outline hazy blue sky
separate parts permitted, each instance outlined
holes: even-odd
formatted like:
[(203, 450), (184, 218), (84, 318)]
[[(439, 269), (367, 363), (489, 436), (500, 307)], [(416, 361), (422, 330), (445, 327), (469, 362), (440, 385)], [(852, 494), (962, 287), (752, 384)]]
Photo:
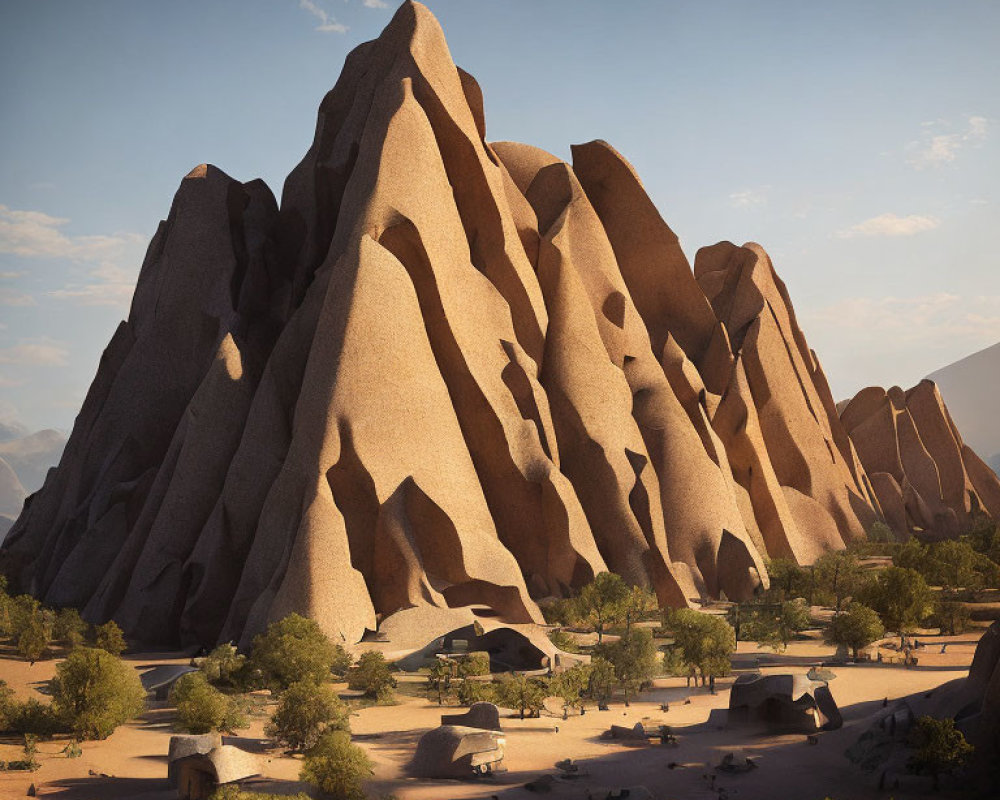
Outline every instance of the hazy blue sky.
[[(817, 350), (839, 399), (870, 383), (909, 385), (940, 366), (1000, 340), (1000, 271), (992, 237), (1000, 227), (1000, 47), (1000, 2), (964, 2), (695, 2), (556, 0), (428, 0), (447, 34), (455, 61), (477, 76), (485, 94), (488, 138), (524, 140), (568, 158), (570, 144), (604, 137), (631, 160), (688, 254), (721, 239), (758, 241), (769, 250), (790, 291), (811, 346)], [(108, 337), (124, 315), (147, 241), (166, 212), (179, 180), (192, 166), (208, 160), (242, 181), (262, 176), (275, 192), (311, 142), (318, 101), (337, 78), (347, 51), (379, 33), (396, 6), (378, 0), (2, 0), (0, 10), (0, 419), (15, 417), (32, 426), (70, 427)]]

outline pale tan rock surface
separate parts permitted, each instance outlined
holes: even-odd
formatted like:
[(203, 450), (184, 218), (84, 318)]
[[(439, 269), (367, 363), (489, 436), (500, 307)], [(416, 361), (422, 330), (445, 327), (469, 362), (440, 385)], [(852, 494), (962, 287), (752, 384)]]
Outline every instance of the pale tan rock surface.
[(981, 510), (994, 517), (1000, 516), (1000, 478), (964, 443), (935, 383), (926, 379), (910, 389), (867, 387), (842, 407), (841, 418), (870, 477), (887, 523), (901, 539), (915, 532), (925, 538), (955, 537), (969, 529), (974, 511)]
[[(418, 649), (454, 621), (526, 626), (541, 620), (537, 599), (566, 595), (608, 568), (656, 592), (661, 604), (677, 606), (709, 597), (746, 598), (767, 581), (766, 559), (781, 556), (808, 562), (858, 536), (880, 515), (902, 519), (907, 498), (933, 478), (930, 455), (882, 510), (866, 473), (834, 407), (825, 377), (796, 322), (787, 293), (762, 248), (724, 243), (699, 251), (693, 272), (677, 238), (647, 196), (631, 165), (604, 141), (573, 147), (573, 165), (528, 144), (487, 142), (483, 93), (473, 77), (454, 66), (438, 22), (422, 4), (406, 2), (379, 38), (355, 48), (320, 107), (313, 145), (285, 182), (280, 208), (262, 181), (240, 184), (208, 164), (191, 170), (149, 249), (129, 315), (109, 344), (59, 466), (29, 503), (2, 548), (3, 566), (17, 585), (50, 603), (79, 605), (91, 622), (115, 618), (132, 638), (159, 644), (248, 642), (269, 622), (292, 611), (312, 615), (333, 638), (353, 645), (381, 624)], [(940, 451), (949, 431), (938, 424), (930, 452)], [(878, 471), (904, 479), (892, 458)]]

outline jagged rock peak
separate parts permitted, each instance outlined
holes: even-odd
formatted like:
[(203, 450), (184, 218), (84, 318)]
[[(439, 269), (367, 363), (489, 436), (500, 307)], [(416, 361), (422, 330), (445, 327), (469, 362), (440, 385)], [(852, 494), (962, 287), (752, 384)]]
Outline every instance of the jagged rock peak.
[(203, 164), (185, 179), (149, 248), (129, 314), (108, 345), (59, 466), (27, 504), (0, 552), (12, 581), (50, 603), (80, 606), (89, 621), (115, 618), (134, 639), (157, 644), (247, 642), (270, 621), (293, 611), (314, 616), (332, 636), (351, 643), (402, 616), (488, 616), (515, 624), (540, 621), (538, 599), (566, 595), (609, 568), (675, 606), (714, 597), (745, 598), (767, 582), (766, 559), (781, 556), (805, 562), (860, 535), (883, 512), (837, 412), (819, 363), (798, 325), (787, 292), (762, 248), (722, 243), (699, 251), (693, 269), (629, 163), (604, 141), (574, 146), (572, 165), (527, 144), (487, 142), (483, 92), (472, 77), (454, 65), (438, 23), (424, 6), (405, 2), (378, 39), (355, 48), (320, 106), (313, 144), (285, 182), (280, 208), (260, 180), (242, 184)]

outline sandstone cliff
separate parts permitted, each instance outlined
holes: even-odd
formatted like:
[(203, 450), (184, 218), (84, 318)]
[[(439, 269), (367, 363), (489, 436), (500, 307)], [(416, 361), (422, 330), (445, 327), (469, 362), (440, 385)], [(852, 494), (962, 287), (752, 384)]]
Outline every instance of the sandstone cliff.
[(263, 182), (238, 183), (209, 165), (186, 176), (148, 251), (129, 315), (109, 344), (57, 470), (32, 498), (3, 546), (4, 567), (18, 583), (50, 603), (80, 606), (89, 620), (116, 619), (133, 638), (155, 643), (246, 641), (269, 621), (293, 610), (315, 616), (329, 633), (352, 643), (390, 614), (413, 607), (464, 608), (515, 623), (540, 619), (536, 599), (567, 593), (607, 568), (655, 591), (663, 605), (716, 596), (747, 597), (766, 579), (765, 558), (783, 556), (806, 562), (861, 535), (882, 509), (836, 410), (825, 377), (798, 324), (787, 292), (760, 246), (723, 243), (699, 251), (693, 269), (628, 162), (604, 141), (574, 147), (571, 164), (525, 144), (487, 142), (482, 92), (472, 77), (454, 65), (437, 21), (421, 4), (406, 2), (379, 38), (355, 49), (320, 107), (314, 143), (285, 183), (280, 208)]
[(973, 511), (984, 511), (995, 517), (1000, 516), (1000, 479), (964, 442), (947, 409), (935, 383), (925, 380), (910, 389), (870, 387), (863, 390), (842, 407), (841, 419), (856, 447), (862, 463), (867, 472), (885, 519), (900, 539), (916, 532), (924, 538), (943, 538), (959, 535), (969, 528)]

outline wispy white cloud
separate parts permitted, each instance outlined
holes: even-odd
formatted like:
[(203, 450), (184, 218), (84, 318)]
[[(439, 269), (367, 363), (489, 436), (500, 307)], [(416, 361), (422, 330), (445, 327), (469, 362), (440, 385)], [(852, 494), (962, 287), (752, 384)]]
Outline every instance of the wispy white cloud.
[(13, 388), (25, 385), (27, 381), (22, 378), (13, 378), (0, 373), (0, 388)]
[(4, 348), (0, 348), (0, 364), (56, 366), (64, 366), (68, 364), (69, 351), (64, 343), (45, 337), (28, 339), (20, 339), (17, 344)]
[[(954, 131), (954, 125), (946, 120), (938, 120), (920, 123), (925, 130), (920, 139), (909, 143), (906, 148), (909, 154), (908, 163), (917, 169), (923, 169), (939, 167), (955, 161), (960, 151), (968, 146), (982, 141), (988, 136), (989, 122), (984, 116), (971, 115), (966, 118), (962, 129)], [(934, 132), (943, 128), (945, 132)]]
[(954, 293), (941, 292), (931, 294), (911, 296), (859, 297), (846, 298), (819, 309), (803, 314), (804, 322), (833, 327), (841, 331), (861, 331), (872, 337), (891, 336), (896, 344), (941, 338), (979, 340), (1000, 340), (1000, 296), (963, 297)]
[(299, 4), (300, 8), (306, 11), (318, 20), (319, 24), (314, 29), (321, 32), (333, 32), (342, 34), (347, 32), (348, 27), (339, 22), (324, 9), (312, 0), (299, 0)]
[(767, 201), (767, 192), (770, 186), (765, 186), (755, 189), (745, 189), (731, 193), (729, 196), (730, 205), (735, 208), (747, 209), (766, 205)]
[(22, 271), (2, 271), (0, 274), (0, 280), (14, 280), (18, 278), (23, 277), (26, 273)]
[(931, 216), (917, 215), (899, 216), (892, 213), (887, 213), (870, 218), (837, 233), (838, 238), (873, 237), (893, 237), (910, 236), (937, 228), (940, 224), (939, 220)]
[[(134, 288), (136, 275), (146, 243), (146, 237), (133, 233), (75, 236), (65, 233), (64, 229), (70, 220), (38, 211), (18, 210), (0, 204), (0, 252), (22, 257), (68, 261), (90, 266), (85, 278), (48, 293), (52, 297), (73, 299), (84, 305), (127, 305)], [(35, 302), (23, 293), (13, 293), (0, 302), (7, 305), (29, 305)], [(13, 279), (22, 276), (24, 272), (5, 272), (0, 277)]]
[(376, 9), (387, 8), (389, 4), (383, 0), (363, 0), (363, 5), (368, 8)]
[(0, 305), (7, 306), (31, 306), (36, 305), (34, 298), (29, 294), (13, 289), (0, 287)]

